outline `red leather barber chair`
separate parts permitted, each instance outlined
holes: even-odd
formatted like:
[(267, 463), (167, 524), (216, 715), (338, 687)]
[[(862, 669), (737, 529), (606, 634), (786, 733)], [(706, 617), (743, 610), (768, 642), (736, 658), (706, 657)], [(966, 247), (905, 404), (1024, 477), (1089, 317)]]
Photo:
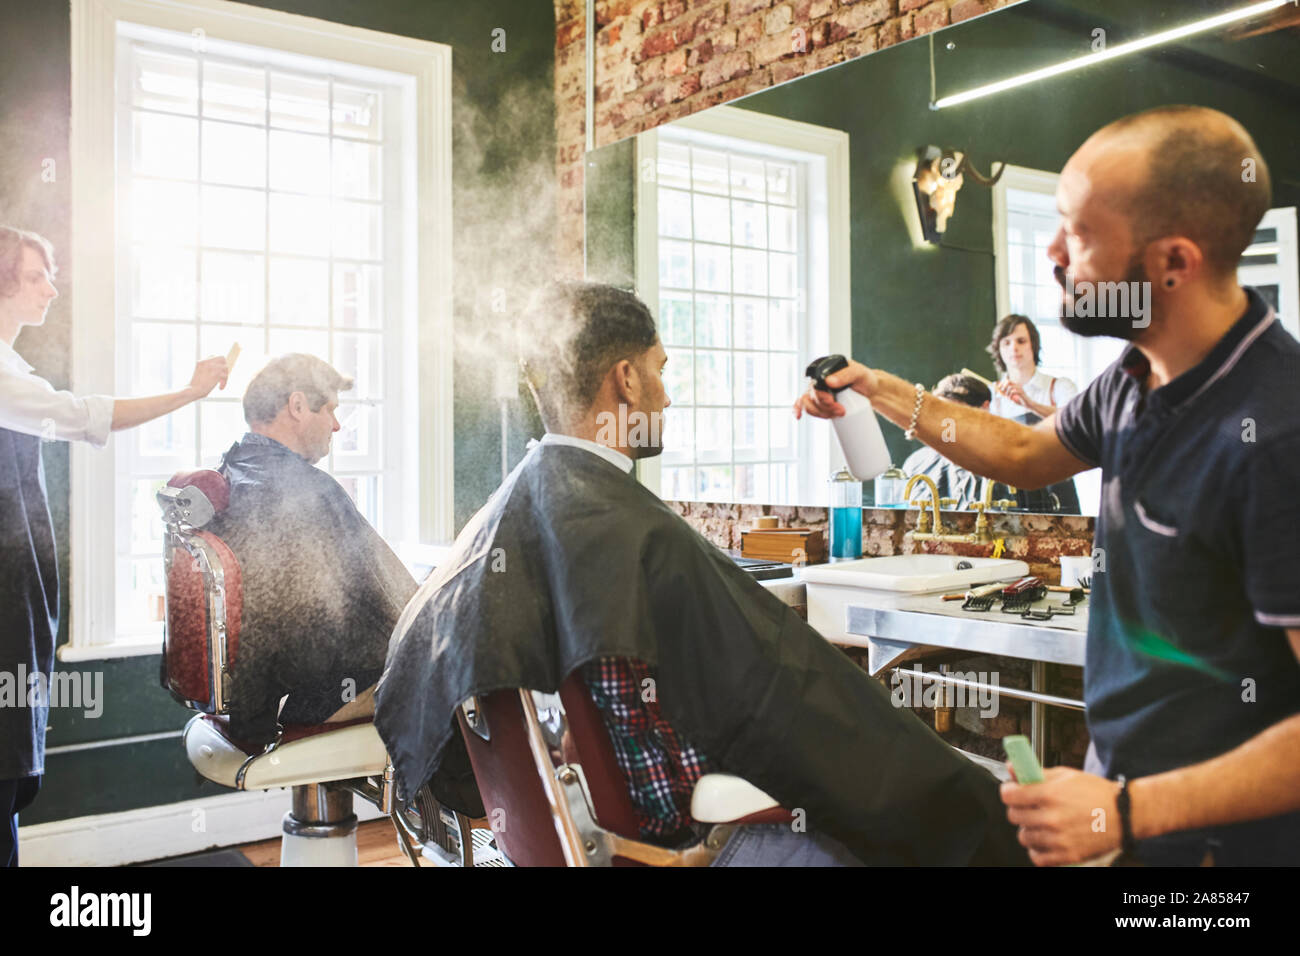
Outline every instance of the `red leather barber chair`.
[(523, 690), (500, 690), (464, 702), (456, 715), (498, 847), (515, 866), (707, 866), (715, 859), (737, 824), (790, 823), (793, 816), (772, 798), (740, 777), (707, 773), (695, 784), (690, 813), (697, 822), (713, 825), (704, 840), (681, 851), (666, 849), (641, 841), (628, 788), (601, 717), (577, 672), (565, 679), (557, 696)]
[(231, 676), (237, 666), (243, 594), (240, 566), (228, 545), (204, 527), (229, 504), (229, 487), (224, 475), (210, 469), (175, 474), (157, 494), (165, 525), (166, 603), (163, 682), (176, 699), (198, 712), (184, 728), (184, 742), (190, 762), (203, 777), (235, 790), (292, 789), (291, 810), (284, 816), (281, 866), (357, 865), (355, 795), (359, 795), (392, 817), (399, 843), (413, 865), (419, 865), (412, 843), (437, 865), (474, 865), (476, 846), (480, 864), (495, 858), (488, 831), (471, 831), (467, 818), (441, 808), (425, 789), (408, 805), (399, 805), (394, 796), (393, 771), (384, 746), (370, 719), (308, 726), (284, 725), (269, 747), (249, 747), (232, 738), (228, 725)]

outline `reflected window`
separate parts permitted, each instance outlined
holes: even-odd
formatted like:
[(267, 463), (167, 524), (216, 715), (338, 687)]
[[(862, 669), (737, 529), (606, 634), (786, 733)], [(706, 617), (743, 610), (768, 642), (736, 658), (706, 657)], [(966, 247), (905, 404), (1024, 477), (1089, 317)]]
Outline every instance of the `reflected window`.
[(659, 332), (669, 356), (664, 378), (672, 403), (665, 426), (658, 492), (666, 499), (787, 504), (814, 499), (804, 442), (809, 430), (788, 428), (792, 403), (804, 386), (802, 371), (811, 348), (826, 337), (824, 316), (810, 317), (808, 290), (826, 270), (825, 254), (815, 253), (809, 240), (810, 190), (818, 188), (810, 160), (756, 141), (718, 135), (701, 136), (669, 125), (657, 130), (654, 189), (643, 191), (642, 203), (655, 203)]

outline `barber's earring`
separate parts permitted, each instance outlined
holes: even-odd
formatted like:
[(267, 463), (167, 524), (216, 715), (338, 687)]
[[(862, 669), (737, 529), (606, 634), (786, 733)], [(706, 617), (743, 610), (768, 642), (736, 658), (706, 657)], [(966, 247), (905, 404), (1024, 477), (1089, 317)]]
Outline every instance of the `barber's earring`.
[(1176, 284), (1175, 278), (1169, 277), (1165, 280), (1164, 284), (1167, 289), (1173, 289)]

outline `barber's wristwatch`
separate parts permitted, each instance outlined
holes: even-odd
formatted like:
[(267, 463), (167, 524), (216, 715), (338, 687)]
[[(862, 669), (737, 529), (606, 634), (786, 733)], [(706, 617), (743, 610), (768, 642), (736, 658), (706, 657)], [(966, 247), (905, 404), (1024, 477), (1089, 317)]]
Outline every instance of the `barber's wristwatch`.
[(1116, 778), (1121, 788), (1116, 796), (1116, 804), (1120, 820), (1122, 839), (1121, 848), (1123, 853), (1127, 855), (1133, 853), (1136, 849), (1136, 840), (1133, 833), (1131, 815), (1130, 795), (1128, 789), (1129, 781), (1124, 775), (1120, 775)]

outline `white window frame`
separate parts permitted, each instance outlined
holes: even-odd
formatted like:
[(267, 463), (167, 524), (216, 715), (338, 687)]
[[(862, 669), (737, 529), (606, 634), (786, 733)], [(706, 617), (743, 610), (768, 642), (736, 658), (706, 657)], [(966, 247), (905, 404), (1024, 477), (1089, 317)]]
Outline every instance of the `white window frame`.
[[(807, 164), (807, 240), (810, 259), (827, 263), (826, 271), (812, 276), (800, 339), (809, 359), (828, 353), (851, 354), (850, 209), (849, 133), (731, 106), (720, 106), (674, 121), (673, 128), (690, 131), (692, 140), (706, 146), (711, 139), (724, 149), (735, 144), (727, 141), (743, 140), (776, 159), (794, 159)], [(655, 315), (659, 315), (657, 181), (658, 129), (652, 129), (637, 135), (635, 146), (636, 285), (638, 293)], [(827, 483), (832, 471), (844, 465), (844, 458), (828, 426), (820, 436), (801, 435), (796, 445), (810, 452), (801, 456), (799, 480), (802, 499), (791, 504), (824, 505), (830, 501)], [(657, 457), (638, 461), (639, 480), (658, 495), (661, 491), (661, 466)], [(823, 424), (804, 420), (796, 427), (813, 431)]]
[[(104, 345), (117, 342), (116, 314), (117, 282), (115, 211), (116, 181), (116, 66), (119, 22), (194, 35), (196, 44), (211, 38), (408, 76), (415, 96), (409, 108), (415, 125), (415, 144), (406, 170), (415, 187), (405, 200), (414, 213), (407, 217), (404, 270), (410, 327), (417, 330), (418, 346), (408, 358), (403, 382), (419, 382), (418, 416), (406, 416), (412, 427), (386, 438), (416, 451), (415, 486), (403, 497), (418, 509), (421, 542), (449, 541), (454, 534), (452, 353), (445, 345), (452, 333), (451, 288), (451, 47), (220, 0), (71, 0), (71, 97), (72, 238), (72, 384), (80, 393), (127, 393), (117, 378), (115, 350)], [(116, 522), (113, 508), (103, 508), (103, 489), (114, 487), (116, 456), (112, 442), (98, 452), (76, 442), (71, 449), (70, 641), (58, 649), (59, 660), (75, 661), (158, 653), (159, 641), (116, 641)]]
[(1263, 251), (1260, 246), (1276, 247), (1277, 263), (1270, 265), (1243, 265), (1238, 270), (1239, 283), (1251, 286), (1275, 284), (1279, 286), (1279, 321), (1295, 338), (1300, 339), (1300, 277), (1297, 272), (1298, 252), (1296, 207), (1276, 207), (1265, 213), (1256, 229), (1276, 229), (1277, 242), (1252, 244), (1246, 251), (1247, 255)]
[[(1018, 166), (1008, 165), (993, 190), (992, 222), (997, 313), (993, 321), (1011, 312), (1008, 262), (1007, 207), (1007, 189), (1055, 196), (1059, 174)], [(1076, 474), (1075, 481), (1083, 515), (1097, 515), (1100, 499), (1100, 469), (1090, 469)], [(1076, 373), (1075, 384), (1081, 391), (1089, 384), (1082, 375)], [(1091, 369), (1095, 375), (1104, 369)]]

